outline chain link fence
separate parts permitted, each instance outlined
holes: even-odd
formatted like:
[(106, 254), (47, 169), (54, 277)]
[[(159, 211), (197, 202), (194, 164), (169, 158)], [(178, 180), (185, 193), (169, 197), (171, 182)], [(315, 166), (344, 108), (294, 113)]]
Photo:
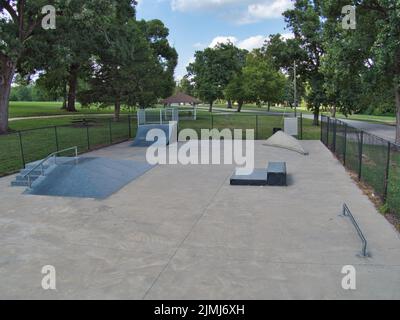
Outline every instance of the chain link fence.
[(0, 176), (14, 173), (23, 168), (29, 163), (42, 159), (54, 152), (77, 146), (80, 154), (103, 147), (122, 142), (128, 140), (136, 135), (136, 117), (124, 116), (117, 122), (110, 118), (98, 118), (75, 120), (69, 125), (56, 126), (25, 130), (0, 136)]
[(358, 175), (358, 179), (373, 188), (375, 195), (379, 196), (386, 204), (390, 211), (400, 214), (400, 147), (384, 139), (350, 126), (342, 121), (325, 116), (322, 116), (321, 123), (321, 140), (337, 157), (346, 167)]
[[(0, 136), (0, 176), (14, 173), (25, 167), (26, 164), (42, 159), (54, 152), (77, 146), (80, 154), (128, 140), (136, 136), (138, 123), (136, 116), (128, 116), (121, 116), (120, 121), (115, 121), (111, 118), (98, 117), (83, 119), (75, 119), (68, 125), (46, 127), (20, 131)], [(277, 129), (284, 129), (284, 115), (245, 114), (231, 113), (198, 113), (196, 120), (188, 119), (179, 121), (179, 131), (186, 129), (194, 129), (201, 139), (201, 129), (230, 129), (233, 134), (234, 129), (244, 129), (242, 138), (246, 139), (246, 129), (254, 130), (254, 139), (259, 140), (265, 140), (272, 136)], [(299, 116), (299, 133), (297, 138), (319, 140), (319, 127), (313, 126), (311, 120)], [(160, 111), (155, 111), (154, 116), (158, 115), (158, 121), (160, 121)]]

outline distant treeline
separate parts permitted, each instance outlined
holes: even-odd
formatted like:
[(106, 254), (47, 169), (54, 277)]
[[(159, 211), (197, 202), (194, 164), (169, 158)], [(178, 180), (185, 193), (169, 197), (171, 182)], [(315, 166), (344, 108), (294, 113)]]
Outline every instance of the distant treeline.
[(44, 90), (39, 87), (35, 85), (20, 85), (12, 87), (10, 97), (10, 101), (24, 101), (28, 102), (35, 101), (54, 101), (54, 98), (49, 97), (49, 96)]

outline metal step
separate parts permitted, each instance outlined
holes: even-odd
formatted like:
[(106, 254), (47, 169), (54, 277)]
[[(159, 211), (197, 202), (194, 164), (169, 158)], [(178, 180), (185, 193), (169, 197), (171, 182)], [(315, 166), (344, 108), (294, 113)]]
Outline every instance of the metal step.
[[(19, 175), (16, 177), (16, 181), (27, 181), (29, 180), (27, 176)], [(39, 175), (30, 175), (30, 181), (32, 181), (32, 182), (36, 180), (41, 176)]]
[[(29, 163), (31, 164), (27, 164), (24, 170), (29, 170), (33, 168), (38, 164), (34, 163)], [(48, 169), (51, 166), (48, 164), (44, 164), (43, 167), (44, 170)], [(38, 168), (39, 169), (42, 167)]]
[[(36, 169), (33, 171), (31, 173), (29, 169), (24, 169), (20, 171), (20, 175), (23, 176), (29, 173), (30, 173), (31, 176), (38, 176), (42, 175), (42, 170), (40, 169)], [(43, 171), (46, 172), (46, 169)]]
[(28, 181), (12, 181), (11, 184), (11, 186), (16, 187), (28, 187), (29, 185)]

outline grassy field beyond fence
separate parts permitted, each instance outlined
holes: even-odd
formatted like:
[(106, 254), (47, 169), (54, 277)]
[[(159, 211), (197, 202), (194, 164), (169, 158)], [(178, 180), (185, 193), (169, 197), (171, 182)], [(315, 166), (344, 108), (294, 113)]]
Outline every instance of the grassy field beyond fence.
[(375, 196), (379, 197), (385, 204), (387, 210), (400, 216), (400, 147), (392, 143), (381, 138), (350, 126), (340, 120), (322, 117), (322, 140), (327, 147), (342, 161), (345, 166), (356, 174), (360, 180), (372, 188)]
[[(99, 117), (93, 116), (88, 118), (89, 122), (85, 123), (80, 119), (75, 117), (48, 119), (23, 120), (12, 122), (11, 126), (14, 131), (9, 134), (0, 136), (0, 176), (14, 173), (23, 168), (25, 164), (44, 158), (53, 152), (76, 146), (78, 147), (80, 153), (103, 147), (135, 137), (137, 128), (137, 122), (136, 117), (123, 115), (120, 121), (116, 122), (110, 117)], [(201, 129), (252, 129), (255, 133), (255, 139), (264, 140), (272, 136), (274, 128), (284, 128), (284, 120), (283, 116), (276, 116), (241, 114), (213, 114), (206, 112), (199, 112), (196, 120), (183, 120), (179, 122), (179, 131), (187, 128), (196, 130), (200, 137)], [(303, 125), (299, 138), (314, 140), (320, 140), (320, 127), (312, 126), (312, 120), (304, 119), (298, 123)], [(159, 110), (154, 110), (155, 116), (160, 114)], [(242, 138), (246, 138), (244, 130)]]

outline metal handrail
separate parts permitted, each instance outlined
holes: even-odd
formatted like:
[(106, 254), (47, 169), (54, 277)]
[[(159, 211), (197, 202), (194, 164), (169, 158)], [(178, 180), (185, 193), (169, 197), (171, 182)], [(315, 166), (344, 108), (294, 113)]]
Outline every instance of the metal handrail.
[(350, 219), (356, 230), (362, 242), (362, 256), (365, 257), (369, 257), (369, 255), (367, 251), (367, 241), (362, 232), (358, 224), (355, 219), (350, 210), (346, 204), (344, 204), (343, 207), (343, 216), (348, 217), (350, 217)]
[(71, 150), (75, 150), (75, 161), (77, 165), (78, 157), (78, 147), (76, 146), (74, 147), (73, 147), (58, 151), (51, 154), (41, 161), (35, 166), (31, 169), (25, 174), (23, 175), (23, 179), (24, 178), (28, 177), (28, 185), (30, 189), (32, 186), (31, 178), (30, 177), (33, 171), (34, 171), (40, 167), (41, 169), (41, 176), (44, 176), (44, 166), (43, 168), (44, 163), (48, 161), (49, 159), (54, 158), (54, 163), (56, 164), (57, 155)]

